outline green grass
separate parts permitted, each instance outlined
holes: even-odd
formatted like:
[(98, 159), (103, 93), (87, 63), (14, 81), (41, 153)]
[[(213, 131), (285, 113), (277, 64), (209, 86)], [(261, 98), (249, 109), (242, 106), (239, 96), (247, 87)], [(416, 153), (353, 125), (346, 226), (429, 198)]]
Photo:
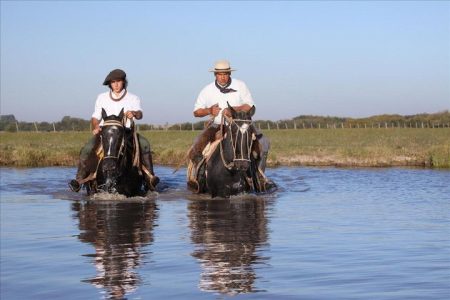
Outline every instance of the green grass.
[[(332, 129), (266, 130), (262, 132), (271, 140), (271, 148), (268, 161), (268, 166), (285, 165), (335, 166), (362, 166), (369, 167), (392, 166), (416, 166), (442, 168), (450, 168), (450, 128), (425, 129), (405, 128), (396, 128), (382, 129)], [(90, 132), (23, 132), (15, 133), (1, 132), (0, 137), (0, 166), (29, 167), (56, 166), (75, 166), (78, 159), (79, 150), (90, 137)], [(156, 164), (176, 166), (183, 163), (189, 148), (199, 131), (143, 131), (139, 132), (149, 139), (154, 153), (154, 160)]]

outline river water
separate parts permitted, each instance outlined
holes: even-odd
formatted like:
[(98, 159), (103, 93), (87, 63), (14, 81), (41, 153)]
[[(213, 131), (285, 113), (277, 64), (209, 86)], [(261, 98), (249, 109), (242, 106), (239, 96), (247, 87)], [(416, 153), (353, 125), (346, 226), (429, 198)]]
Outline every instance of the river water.
[(157, 167), (156, 172), (168, 188), (154, 197), (110, 200), (88, 198), (84, 195), (69, 192), (66, 183), (76, 173), (74, 168), (1, 169), (1, 190), (0, 299), (5, 299), (294, 299), (450, 299), (450, 171), (393, 168), (385, 169), (285, 168), (268, 169), (267, 173), (281, 188), (273, 195), (236, 197), (228, 200), (211, 200), (193, 195), (185, 189), (185, 169), (173, 174), (171, 168)]

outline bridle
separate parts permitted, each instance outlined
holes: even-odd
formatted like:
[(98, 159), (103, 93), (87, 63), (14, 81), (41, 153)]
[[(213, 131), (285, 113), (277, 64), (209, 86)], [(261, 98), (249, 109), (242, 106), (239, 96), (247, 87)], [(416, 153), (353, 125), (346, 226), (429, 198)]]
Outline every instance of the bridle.
[[(106, 158), (115, 159), (119, 159), (123, 154), (125, 146), (125, 137), (122, 137), (122, 139), (119, 150), (117, 154), (117, 156), (111, 155), (111, 149), (103, 149), (104, 151), (104, 155), (103, 159), (108, 159)], [(106, 120), (108, 121), (104, 121), (103, 126), (116, 126), (122, 129), (123, 131), (124, 125), (123, 119), (122, 121), (112, 120)], [(103, 135), (100, 135), (100, 137), (102, 145), (103, 145)]]
[[(224, 155), (223, 146), (224, 138), (220, 142), (220, 151), (221, 157), (223, 164), (228, 170), (232, 170), (235, 166), (237, 162), (246, 162), (250, 163), (251, 161), (250, 157), (251, 153), (251, 149), (254, 141), (257, 138), (253, 132), (250, 138), (249, 134), (249, 130), (252, 124), (252, 120), (240, 119), (235, 119), (223, 116), (221, 124), (222, 129), (224, 125), (225, 117), (228, 124), (227, 129), (225, 136), (228, 132), (230, 136), (231, 145), (233, 150), (233, 157), (231, 162), (226, 162)], [(240, 154), (237, 158), (236, 154), (236, 150), (238, 145), (238, 141), (239, 131), (241, 132), (240, 145)], [(232, 124), (236, 125), (235, 135), (233, 139)], [(247, 150), (247, 155), (244, 155), (245, 151), (243, 150)], [(242, 124), (235, 123), (237, 122), (242, 123)], [(247, 149), (244, 148), (247, 147)]]

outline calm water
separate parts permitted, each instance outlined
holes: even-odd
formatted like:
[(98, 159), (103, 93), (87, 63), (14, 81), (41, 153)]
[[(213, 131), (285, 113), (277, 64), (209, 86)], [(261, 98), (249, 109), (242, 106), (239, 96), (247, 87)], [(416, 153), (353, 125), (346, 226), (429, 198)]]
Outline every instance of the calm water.
[(261, 197), (251, 196), (212, 201), (194, 196), (185, 189), (184, 169), (173, 175), (171, 168), (158, 167), (156, 171), (168, 186), (167, 190), (150, 199), (109, 200), (91, 199), (67, 191), (66, 182), (76, 173), (74, 168), (0, 169), (1, 175), (1, 299), (223, 299), (227, 298), (260, 299), (450, 299), (450, 171), (403, 169), (278, 168), (268, 170), (268, 174), (281, 186), (277, 194)]

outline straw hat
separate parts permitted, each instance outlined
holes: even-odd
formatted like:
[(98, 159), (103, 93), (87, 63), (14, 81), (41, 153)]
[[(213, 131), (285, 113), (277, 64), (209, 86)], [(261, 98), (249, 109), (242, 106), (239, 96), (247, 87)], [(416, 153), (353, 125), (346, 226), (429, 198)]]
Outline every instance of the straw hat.
[(223, 72), (229, 72), (236, 71), (235, 69), (231, 69), (230, 64), (227, 60), (220, 60), (216, 62), (214, 66), (214, 69), (211, 69), (210, 72), (218, 73)]

